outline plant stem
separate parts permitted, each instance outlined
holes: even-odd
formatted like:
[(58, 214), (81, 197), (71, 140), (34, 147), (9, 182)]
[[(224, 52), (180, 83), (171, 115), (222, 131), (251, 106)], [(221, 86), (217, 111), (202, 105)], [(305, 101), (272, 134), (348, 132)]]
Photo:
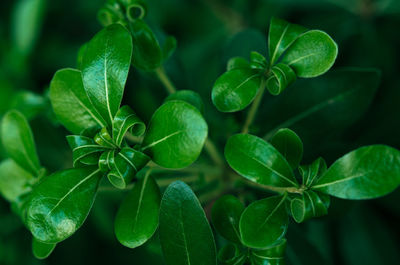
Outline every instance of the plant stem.
[(253, 102), (251, 107), (249, 111), (245, 122), (242, 131), (242, 133), (248, 133), (250, 127), (254, 120), (258, 109), (262, 99), (265, 89), (265, 82), (263, 78), (260, 83), (260, 87), (257, 95), (254, 101)]
[(163, 66), (161, 66), (155, 70), (155, 72), (157, 76), (166, 89), (169, 94), (172, 94), (176, 92), (176, 89), (174, 85), (171, 81), (166, 73), (166, 72)]

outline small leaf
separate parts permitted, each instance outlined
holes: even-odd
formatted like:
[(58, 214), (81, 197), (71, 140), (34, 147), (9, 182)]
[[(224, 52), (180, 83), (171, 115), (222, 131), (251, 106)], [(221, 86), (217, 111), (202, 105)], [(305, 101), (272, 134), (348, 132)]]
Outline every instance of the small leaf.
[(80, 71), (73, 69), (63, 69), (56, 72), (50, 84), (50, 98), (54, 112), (58, 120), (70, 131), (75, 134), (80, 134), (85, 129), (98, 126), (104, 127), (106, 126), (106, 122), (93, 106), (89, 99), (83, 86), (82, 75)]
[(119, 109), (123, 94), (125, 85), (130, 66), (132, 53), (132, 38), (128, 31), (120, 24), (114, 24), (107, 27), (95, 35), (88, 44), (82, 60), (82, 72), (84, 88), (90, 100), (97, 111), (110, 126), (114, 117)]
[(11, 202), (17, 201), (19, 197), (30, 192), (31, 190), (31, 186), (34, 181), (34, 176), (19, 166), (14, 160), (10, 159), (6, 159), (0, 163), (0, 194), (7, 200)]
[(132, 62), (134, 66), (142, 70), (146, 71), (150, 71), (154, 70), (160, 66), (162, 61), (163, 55), (159, 43), (150, 27), (141, 19), (138, 19), (130, 23), (131, 27), (130, 27), (132, 35), (133, 41), (133, 55)]
[(250, 180), (259, 184), (277, 187), (297, 187), (298, 184), (290, 166), (283, 156), (270, 144), (258, 137), (247, 134), (236, 134), (228, 139), (225, 149), (225, 156), (228, 163), (236, 172)]
[(247, 259), (246, 254), (241, 252), (236, 245), (232, 244), (227, 244), (218, 251), (218, 260), (221, 264), (226, 265), (243, 265)]
[(37, 240), (38, 239), (33, 238), (32, 241), (32, 249), (34, 256), (38, 259), (45, 259), (52, 253), (56, 246), (57, 245), (52, 243), (50, 244), (44, 243)]
[(241, 57), (234, 57), (230, 59), (227, 64), (227, 71), (230, 71), (235, 69), (239, 69), (243, 68), (248, 69), (250, 68), (250, 64), (245, 58)]
[(324, 194), (310, 190), (304, 191), (302, 195), (292, 199), (290, 206), (291, 212), (294, 219), (298, 224), (312, 218), (322, 216), (327, 214), (330, 203), (330, 199), (329, 195)]
[(307, 31), (307, 29), (301, 26), (294, 24), (292, 24), (286, 21), (272, 17), (270, 24), (268, 46), (271, 66), (275, 64), (288, 47), (303, 33)]
[(261, 54), (257, 52), (253, 51), (250, 54), (250, 62), (251, 68), (255, 69), (259, 69), (262, 70), (268, 67), (268, 63), (265, 57)]
[(284, 257), (286, 251), (287, 243), (286, 239), (282, 239), (276, 244), (270, 247), (263, 249), (252, 249), (250, 259), (252, 263), (252, 265), (284, 265), (285, 261)]
[(217, 109), (222, 112), (233, 112), (241, 110), (247, 107), (254, 99), (259, 89), (262, 82), (259, 70), (243, 68), (238, 68), (227, 72), (220, 76), (215, 83), (212, 90), (212, 100)]
[(288, 66), (284, 64), (280, 63), (274, 66), (271, 68), (272, 75), (267, 79), (266, 86), (269, 92), (273, 95), (278, 95), (296, 80), (296, 75), (294, 71)]
[(172, 36), (168, 36), (165, 41), (162, 49), (163, 59), (164, 61), (168, 59), (168, 58), (172, 56), (172, 55), (175, 51), (177, 47), (177, 40)]
[(356, 200), (363, 199), (371, 199), (386, 195), (396, 189), (400, 184), (400, 151), (390, 147), (382, 145), (373, 145), (362, 147), (347, 154), (335, 161), (327, 171), (315, 184), (315, 185), (311, 188), (339, 198)]
[(170, 168), (182, 168), (187, 166), (194, 162), (200, 154), (204, 143), (207, 136), (208, 128), (206, 123), (200, 112), (193, 106), (185, 102), (178, 100), (165, 102), (154, 114), (149, 124), (148, 129), (142, 144), (142, 151), (151, 157), (153, 161), (163, 167)]
[(270, 141), (270, 142), (285, 158), (288, 162), (292, 169), (296, 169), (301, 161), (303, 154), (303, 144), (299, 136), (293, 131), (289, 129), (285, 128), (277, 131)]
[(114, 118), (113, 123), (113, 140), (116, 145), (120, 147), (125, 135), (129, 130), (132, 135), (137, 136), (141, 136), (145, 131), (146, 127), (144, 123), (129, 106), (124, 106), (119, 109)]
[(148, 173), (146, 176), (138, 181), (132, 190), (127, 194), (118, 211), (115, 222), (115, 233), (118, 240), (121, 244), (130, 248), (134, 248), (143, 244), (153, 236), (158, 226), (158, 217), (161, 198), (159, 187), (153, 178)]
[(1, 131), (2, 141), (4, 147), (9, 156), (20, 166), (35, 176), (36, 176), (40, 168), (39, 158), (37, 154), (33, 136), (31, 129), (25, 117), (18, 111), (13, 110), (5, 114), (2, 121)]
[(337, 45), (327, 33), (317, 30), (311, 30), (299, 36), (293, 44), (287, 50), (282, 59), (282, 63), (284, 63), (291, 67), (296, 73), (298, 77), (309, 78), (318, 76), (326, 72), (331, 68), (335, 61), (338, 53), (338, 49)]
[(277, 196), (271, 197), (254, 202), (247, 207), (243, 213), (240, 220), (240, 231), (242, 238), (242, 243), (246, 246), (253, 248), (267, 248), (281, 240), (286, 232), (288, 224), (288, 215), (286, 211), (285, 201), (287, 197), (286, 195), (282, 196)]
[(96, 144), (93, 139), (85, 136), (72, 135), (66, 137), (69, 145), (72, 150), (73, 154), (73, 166), (78, 167), (90, 165), (97, 165), (101, 154), (110, 149), (103, 146)]
[(27, 207), (26, 218), (27, 226), (35, 238), (44, 243), (57, 243), (64, 240), (72, 235), (75, 231), (79, 229), (85, 220), (93, 204), (100, 179), (102, 174), (99, 170), (92, 167), (84, 167), (86, 168), (71, 169), (57, 172), (52, 175), (45, 177), (35, 188), (31, 195)]
[(326, 161), (322, 158), (317, 158), (312, 164), (308, 165), (303, 165), (299, 167), (299, 171), (302, 177), (302, 183), (307, 187), (311, 187), (315, 181), (317, 181), (319, 177), (323, 175), (327, 169)]
[(168, 96), (165, 100), (165, 102), (173, 100), (181, 100), (186, 102), (192, 105), (198, 109), (201, 113), (204, 113), (204, 104), (199, 94), (191, 90), (180, 90)]
[(161, 203), (159, 222), (160, 220), (160, 232), (159, 230), (161, 244), (166, 263), (169, 265), (216, 265), (216, 252), (214, 239), (211, 229), (204, 212), (197, 198), (190, 188), (184, 182), (178, 181), (171, 184), (164, 193)]
[(216, 201), (213, 206), (212, 211), (212, 221), (215, 228), (221, 235), (232, 242), (241, 244), (241, 239), (239, 231), (239, 225), (240, 217), (244, 209), (243, 204), (235, 197), (231, 195), (225, 195)]

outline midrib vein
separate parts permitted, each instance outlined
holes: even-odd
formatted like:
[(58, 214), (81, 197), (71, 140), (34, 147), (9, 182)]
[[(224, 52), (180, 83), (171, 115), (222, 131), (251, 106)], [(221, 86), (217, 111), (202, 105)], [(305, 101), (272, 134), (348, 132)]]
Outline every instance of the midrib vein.
[(169, 138), (174, 136), (185, 131), (181, 130), (178, 130), (180, 131), (177, 131), (166, 136), (156, 141), (155, 141), (148, 145), (142, 148), (142, 152), (143, 151), (160, 143), (168, 139)]

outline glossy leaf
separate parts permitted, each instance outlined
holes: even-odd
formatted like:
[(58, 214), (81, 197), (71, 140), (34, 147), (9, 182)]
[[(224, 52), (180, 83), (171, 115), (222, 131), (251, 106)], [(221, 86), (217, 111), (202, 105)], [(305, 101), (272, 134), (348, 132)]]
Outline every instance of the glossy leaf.
[(303, 222), (307, 220), (315, 217), (319, 217), (327, 214), (330, 203), (330, 199), (329, 195), (324, 194), (310, 190), (304, 191), (302, 195), (292, 199), (290, 206), (292, 215), (295, 221), (299, 223)]
[(0, 194), (6, 199), (11, 202), (15, 202), (21, 196), (31, 191), (31, 186), (34, 181), (34, 176), (19, 166), (15, 161), (11, 159), (7, 159), (0, 163)]
[(143, 178), (137, 181), (133, 189), (127, 194), (118, 211), (115, 222), (115, 233), (118, 240), (121, 244), (130, 248), (134, 248), (143, 244), (152, 237), (158, 226), (158, 219), (161, 196), (159, 188), (154, 179), (148, 174)]
[(153, 161), (163, 167), (170, 168), (182, 168), (187, 166), (194, 162), (200, 154), (204, 143), (207, 136), (208, 128), (206, 123), (200, 112), (193, 106), (185, 102), (178, 100), (165, 102), (154, 114), (149, 124), (148, 129), (142, 144), (142, 151), (151, 157)]
[(159, 234), (163, 253), (165, 258), (166, 264), (171, 265), (216, 265), (216, 250), (213, 235), (204, 212), (198, 200), (195, 195), (189, 187), (180, 180), (171, 184), (164, 193), (161, 203), (159, 222), (160, 222)]
[(244, 209), (243, 204), (235, 197), (231, 195), (225, 195), (216, 201), (213, 206), (212, 211), (212, 221), (215, 228), (221, 235), (232, 242), (241, 244), (241, 239), (239, 231), (239, 225), (240, 217)]
[(271, 19), (268, 40), (268, 47), (270, 59), (270, 64), (273, 65), (278, 61), (281, 56), (290, 45), (303, 33), (307, 31), (307, 29), (301, 26), (294, 24), (292, 24), (286, 21), (272, 17), (274, 18)]
[(93, 106), (83, 86), (82, 75), (80, 71), (73, 69), (63, 69), (56, 72), (50, 84), (50, 98), (54, 112), (58, 120), (70, 131), (75, 134), (79, 134), (85, 129), (98, 126), (102, 127), (106, 126), (106, 122)]
[(218, 251), (218, 260), (221, 264), (228, 265), (243, 265), (247, 259), (246, 254), (241, 252), (236, 245), (232, 244), (227, 244)]
[(129, 106), (124, 106), (119, 109), (114, 118), (113, 123), (113, 132), (112, 136), (115, 144), (120, 147), (125, 135), (129, 131), (132, 135), (137, 136), (141, 136), (145, 131), (146, 127), (144, 123)]
[(283, 56), (282, 63), (284, 63), (291, 67), (296, 73), (298, 77), (308, 78), (311, 77), (315, 77), (324, 73), (331, 68), (335, 61), (338, 53), (338, 49), (337, 45), (327, 33), (317, 30), (311, 30), (299, 36), (296, 40), (287, 50)]
[(256, 95), (260, 87), (261, 81), (261, 76), (258, 70), (243, 68), (238, 69), (230, 70), (219, 77), (215, 83), (212, 90), (212, 99), (213, 103), (219, 111), (224, 112), (233, 112), (241, 110), (245, 108), (252, 102)]
[(272, 75), (267, 79), (266, 86), (269, 92), (273, 95), (278, 95), (296, 80), (296, 75), (294, 71), (288, 66), (284, 64), (280, 63), (272, 67), (271, 71)]
[(286, 195), (282, 196), (277, 196), (271, 197), (254, 202), (247, 207), (243, 213), (240, 220), (240, 231), (242, 239), (242, 243), (246, 246), (253, 248), (260, 248), (264, 249), (273, 245), (283, 238), (286, 232), (288, 224), (288, 215), (286, 211), (285, 201), (287, 197)]
[(46, 244), (57, 243), (71, 236), (75, 231), (79, 229), (85, 220), (93, 204), (99, 182), (102, 174), (99, 170), (92, 167), (84, 167), (86, 168), (71, 169), (57, 172), (43, 179), (35, 188), (30, 196), (30, 200), (27, 206), (26, 219), (27, 225), (34, 237)]
[(311, 187), (315, 181), (317, 181), (319, 177), (323, 175), (327, 169), (326, 161), (322, 158), (317, 158), (312, 164), (308, 165), (303, 165), (299, 167), (299, 171), (302, 177), (302, 183), (307, 187)]
[(32, 174), (36, 176), (40, 168), (39, 158), (37, 154), (33, 136), (31, 129), (25, 117), (19, 112), (14, 110), (7, 113), (3, 118), (1, 126), (1, 130), (2, 141), (4, 148), (10, 157), (20, 166)]
[(100, 157), (103, 152), (109, 150), (109, 148), (96, 144), (93, 139), (85, 136), (72, 135), (66, 137), (69, 145), (71, 147), (73, 155), (73, 167), (79, 167), (89, 165), (97, 165)]
[(181, 100), (186, 102), (192, 105), (198, 109), (201, 113), (204, 113), (204, 104), (199, 94), (191, 90), (180, 90), (168, 96), (165, 100), (166, 103), (166, 101), (177, 100)]
[(82, 72), (84, 88), (90, 100), (97, 111), (110, 126), (112, 121), (120, 106), (130, 65), (132, 52), (132, 38), (128, 31), (120, 24), (114, 24), (107, 27), (95, 35), (87, 45), (82, 61)]
[(38, 239), (33, 238), (32, 241), (32, 249), (34, 256), (38, 259), (45, 259), (52, 253), (56, 246), (57, 245), (52, 243), (50, 244), (44, 243), (37, 240)]
[(390, 147), (382, 145), (373, 145), (371, 146), (362, 147), (347, 154), (335, 161), (329, 168), (323, 176), (321, 176), (312, 188), (333, 196), (345, 199), (370, 199), (386, 195), (396, 189), (400, 184), (400, 151)]
[(285, 158), (291, 167), (292, 169), (296, 169), (301, 161), (303, 154), (303, 144), (299, 136), (293, 131), (289, 129), (285, 128), (279, 130), (272, 138), (270, 141), (271, 145), (275, 147)]
[(284, 257), (286, 251), (287, 243), (286, 239), (281, 239), (277, 244), (267, 248), (263, 249), (252, 249), (250, 259), (252, 263), (250, 264), (255, 265), (284, 265), (285, 261)]
[(138, 19), (131, 23), (130, 30), (131, 30), (133, 41), (133, 55), (132, 62), (134, 66), (142, 70), (146, 71), (150, 71), (154, 70), (160, 66), (162, 61), (163, 55), (159, 43), (150, 27), (141, 19)]
[(228, 163), (236, 172), (250, 180), (259, 184), (277, 187), (297, 187), (298, 184), (290, 166), (284, 157), (270, 144), (258, 137), (247, 134), (236, 134), (228, 139), (225, 149), (225, 157)]
[(265, 57), (261, 54), (257, 52), (253, 51), (250, 54), (250, 67), (254, 69), (258, 69), (263, 70), (267, 68), (268, 64), (268, 63)]
[(243, 68), (248, 69), (250, 68), (250, 64), (245, 58), (241, 57), (234, 57), (230, 59), (227, 64), (227, 71), (233, 70), (235, 69), (239, 69)]

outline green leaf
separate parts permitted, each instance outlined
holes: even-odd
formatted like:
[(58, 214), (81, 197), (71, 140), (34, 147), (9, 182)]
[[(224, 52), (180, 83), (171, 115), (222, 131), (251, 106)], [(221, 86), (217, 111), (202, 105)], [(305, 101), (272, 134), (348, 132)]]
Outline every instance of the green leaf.
[(238, 68), (227, 72), (220, 76), (215, 83), (212, 90), (212, 99), (213, 103), (219, 111), (224, 112), (233, 112), (241, 110), (247, 107), (254, 99), (260, 87), (261, 82), (261, 76), (258, 70), (243, 68)]
[(32, 240), (32, 249), (34, 256), (38, 259), (45, 259), (52, 253), (56, 246), (57, 245), (52, 243), (50, 244), (44, 243), (34, 238)]
[(275, 147), (285, 158), (291, 167), (292, 169), (296, 169), (301, 161), (303, 154), (303, 144), (299, 136), (293, 131), (289, 129), (285, 128), (277, 131), (270, 141), (271, 145)]
[(338, 49), (337, 45), (327, 33), (317, 30), (311, 30), (299, 36), (296, 40), (287, 50), (283, 56), (282, 63), (284, 63), (291, 67), (296, 73), (298, 77), (309, 78), (318, 76), (326, 72), (331, 68), (335, 61), (338, 53)]
[(158, 217), (161, 198), (159, 187), (153, 178), (147, 173), (144, 178), (138, 180), (134, 187), (128, 194), (122, 203), (118, 211), (115, 221), (115, 233), (118, 240), (121, 244), (130, 248), (134, 248), (143, 244), (152, 237), (158, 226)]
[(212, 211), (212, 222), (216, 230), (224, 237), (232, 242), (241, 244), (241, 239), (239, 231), (239, 225), (240, 217), (244, 209), (243, 204), (235, 197), (231, 195), (225, 195), (216, 201), (213, 206)]
[[(45, 97), (34, 93), (30, 91), (20, 91), (15, 93), (11, 101), (10, 108), (17, 110), (27, 118), (28, 121), (35, 117), (39, 114), (47, 110), (48, 106)], [(6, 99), (10, 102), (10, 97)]]
[(168, 59), (168, 58), (172, 56), (172, 55), (175, 51), (177, 47), (177, 40), (172, 36), (168, 36), (163, 45), (162, 52), (164, 61)]
[(315, 184), (312, 188), (314, 189), (339, 198), (356, 200), (363, 199), (371, 199), (386, 195), (396, 189), (400, 184), (400, 151), (390, 147), (382, 145), (373, 145), (360, 148), (351, 152), (336, 160), (326, 172)]
[(165, 102), (153, 115), (148, 127), (148, 130), (144, 138), (142, 145), (142, 150), (151, 157), (153, 161), (163, 167), (170, 168), (182, 168), (187, 166), (194, 162), (200, 154), (202, 148), (207, 136), (208, 128), (206, 123), (200, 112), (193, 106), (185, 102), (178, 100)]
[(124, 90), (125, 84), (129, 71), (132, 53), (132, 38), (128, 31), (120, 24), (114, 24), (107, 27), (95, 35), (87, 45), (82, 61), (82, 72), (84, 88), (90, 100), (96, 109), (103, 118), (110, 125), (120, 106)]
[(268, 63), (265, 57), (261, 54), (257, 52), (253, 51), (250, 54), (250, 64), (251, 68), (255, 69), (259, 69), (262, 70), (267, 68), (268, 64)]
[(18, 111), (14, 110), (10, 111), (3, 117), (1, 129), (2, 142), (5, 149), (9, 156), (20, 166), (32, 174), (36, 176), (40, 168), (39, 158), (37, 154), (33, 136), (31, 129), (25, 117)]
[(82, 64), (84, 55), (86, 51), (86, 49), (88, 45), (88, 43), (84, 43), (83, 46), (82, 44), (78, 51), (77, 60), (77, 69), (82, 70)]
[(130, 131), (131, 134), (135, 136), (141, 136), (145, 132), (146, 128), (144, 123), (129, 106), (124, 106), (119, 109), (114, 118), (113, 123), (113, 140), (116, 145), (120, 147), (127, 132)]
[(191, 90), (180, 90), (168, 96), (165, 100), (165, 102), (173, 100), (181, 100), (186, 102), (192, 105), (198, 109), (201, 113), (204, 113), (204, 104), (199, 94), (198, 93)]
[(283, 156), (270, 144), (258, 137), (247, 134), (236, 134), (228, 139), (225, 149), (225, 157), (228, 163), (236, 172), (250, 180), (259, 184), (277, 187), (297, 187), (298, 184), (290, 166)]
[(100, 179), (103, 175), (98, 169), (91, 167), (84, 167), (86, 168), (71, 169), (57, 172), (44, 178), (35, 188), (30, 196), (30, 200), (27, 206), (26, 221), (29, 229), (35, 238), (44, 243), (57, 243), (64, 240), (72, 235), (75, 231), (79, 229), (85, 220), (93, 204)]
[(270, 247), (263, 249), (252, 249), (250, 259), (252, 263), (250, 264), (255, 265), (284, 265), (285, 261), (284, 257), (286, 251), (287, 243), (286, 239), (282, 239), (276, 244)]
[(227, 244), (218, 251), (218, 260), (221, 264), (228, 265), (240, 265), (244, 264), (247, 258), (246, 253), (242, 253), (235, 244)]
[(133, 55), (132, 62), (134, 66), (142, 70), (146, 71), (150, 71), (154, 70), (160, 66), (162, 61), (163, 55), (162, 51), (160, 47), (159, 43), (150, 27), (141, 19), (137, 19), (129, 25), (131, 25), (130, 29), (132, 34), (133, 42)]
[(50, 98), (54, 112), (58, 120), (70, 131), (75, 134), (80, 134), (85, 129), (98, 126), (104, 127), (106, 126), (106, 122), (96, 110), (91, 103), (89, 98), (86, 93), (83, 84), (81, 71), (73, 69), (63, 69), (56, 72), (50, 84)]
[(315, 181), (317, 181), (318, 178), (324, 174), (327, 169), (326, 161), (322, 158), (317, 158), (312, 164), (308, 165), (303, 165), (299, 167), (299, 171), (302, 177), (302, 183), (307, 187), (311, 187)]
[(301, 26), (294, 24), (292, 24), (286, 21), (272, 17), (274, 18), (271, 19), (268, 40), (268, 47), (270, 59), (270, 64), (273, 65), (278, 61), (281, 56), (290, 45), (303, 33), (307, 31), (307, 29)]
[(250, 64), (245, 58), (241, 57), (234, 57), (230, 59), (229, 60), (227, 64), (227, 71), (233, 70), (235, 69), (239, 69), (243, 68), (248, 69), (250, 68)]
[(286, 211), (285, 201), (287, 197), (286, 195), (282, 196), (277, 196), (271, 197), (254, 202), (247, 207), (243, 213), (240, 220), (240, 231), (242, 238), (242, 243), (246, 246), (253, 248), (267, 248), (281, 240), (286, 232), (288, 224), (288, 215)]
[(11, 202), (17, 201), (19, 197), (30, 192), (31, 190), (31, 186), (34, 181), (34, 176), (19, 166), (15, 161), (11, 159), (7, 159), (0, 163), (0, 194), (6, 199)]
[(299, 223), (303, 222), (307, 220), (315, 217), (319, 217), (327, 214), (330, 203), (330, 199), (329, 195), (324, 194), (310, 190), (306, 190), (308, 191), (304, 191), (302, 195), (295, 198), (291, 200), (290, 208), (293, 217), (296, 222)]
[(216, 252), (214, 239), (211, 229), (204, 212), (197, 198), (190, 188), (184, 182), (178, 181), (171, 184), (167, 189), (164, 194), (161, 202), (160, 215), (159, 219), (160, 225), (159, 231), (161, 244), (166, 263), (169, 265), (216, 265)]
[(288, 66), (284, 64), (280, 63), (272, 67), (271, 71), (272, 75), (267, 79), (266, 86), (269, 92), (273, 95), (278, 95), (296, 80), (296, 75), (294, 71)]

